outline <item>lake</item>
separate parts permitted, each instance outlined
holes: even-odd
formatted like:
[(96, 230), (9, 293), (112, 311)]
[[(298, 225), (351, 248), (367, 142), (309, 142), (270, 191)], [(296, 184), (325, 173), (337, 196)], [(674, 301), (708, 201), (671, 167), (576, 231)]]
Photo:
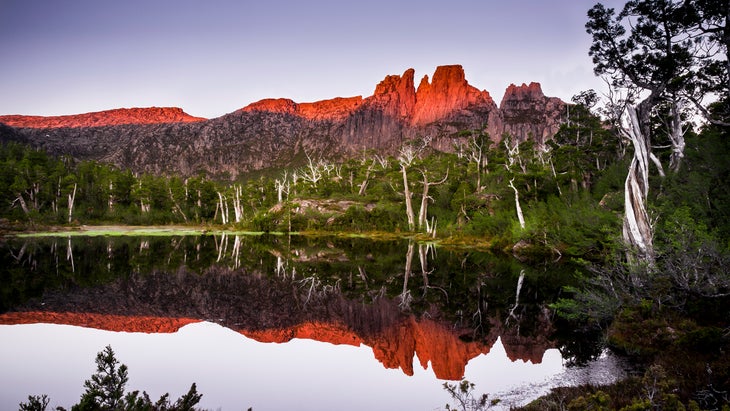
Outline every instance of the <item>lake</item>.
[(485, 392), (505, 405), (525, 403), (557, 385), (610, 382), (624, 374), (621, 360), (603, 351), (596, 340), (578, 338), (553, 318), (546, 306), (560, 295), (562, 285), (575, 283), (577, 266), (561, 262), (525, 266), (511, 257), (470, 250), (449, 250), (407, 240), (375, 240), (353, 237), (316, 237), (212, 233), (200, 235), (65, 235), (0, 239), (0, 278), (2, 301), (0, 305), (0, 409), (13, 409), (30, 394), (49, 394), (52, 406), (69, 406), (78, 401), (85, 381), (95, 371), (94, 355), (110, 344), (121, 362), (129, 366), (129, 390), (146, 390), (154, 400), (167, 391), (176, 399), (195, 382), (203, 397), (200, 406), (209, 409), (299, 410), (371, 409), (436, 410), (454, 402), (442, 386), (465, 378), (476, 385), (475, 396)]

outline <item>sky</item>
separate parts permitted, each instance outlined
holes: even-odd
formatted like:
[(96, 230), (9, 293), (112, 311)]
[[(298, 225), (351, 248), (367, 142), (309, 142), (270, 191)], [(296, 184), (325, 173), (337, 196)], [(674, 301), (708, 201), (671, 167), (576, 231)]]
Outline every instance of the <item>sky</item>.
[[(155, 0), (100, 1), (96, 0), (0, 0), (0, 115), (17, 114), (49, 116), (84, 113), (124, 107), (179, 107), (193, 116), (212, 118), (227, 114), (263, 98), (289, 98), (297, 102), (310, 102), (337, 97), (370, 96), (383, 77), (415, 68), (417, 84), (424, 75), (432, 75), (438, 65), (461, 64), (469, 84), (489, 92), (498, 104), (508, 85), (539, 82), (546, 95), (568, 100), (578, 92), (591, 88), (601, 91), (604, 82), (594, 76), (592, 63), (588, 53), (591, 38), (585, 33), (586, 11), (599, 0), (430, 0), (414, 1), (384, 0), (351, 1), (339, 0), (229, 0)], [(606, 6), (620, 8), (624, 0), (602, 0)]]

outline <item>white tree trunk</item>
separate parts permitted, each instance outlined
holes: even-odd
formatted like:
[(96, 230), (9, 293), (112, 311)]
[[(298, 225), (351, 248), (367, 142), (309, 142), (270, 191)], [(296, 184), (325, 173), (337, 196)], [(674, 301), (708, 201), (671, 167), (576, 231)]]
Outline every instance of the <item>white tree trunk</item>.
[(110, 211), (113, 211), (114, 207), (113, 185), (113, 181), (110, 181), (109, 184), (109, 192), (108, 203), (108, 207)]
[(185, 223), (189, 222), (186, 215), (183, 211), (174, 197), (170, 187), (168, 184), (168, 191), (170, 198), (173, 203), (173, 212), (178, 212), (183, 218)]
[(70, 224), (72, 221), (73, 210), (74, 206), (75, 196), (77, 188), (77, 184), (75, 182), (74, 185), (73, 192), (68, 194), (68, 223)]
[(66, 257), (69, 262), (71, 263), (72, 268), (72, 272), (75, 272), (75, 267), (73, 254), (71, 237), (69, 235), (67, 243), (67, 253)]
[(518, 220), (522, 229), (526, 228), (525, 227), (525, 222), (523, 212), (520, 205), (519, 197), (519, 193), (515, 186), (514, 187), (513, 180), (515, 179), (511, 179), (509, 183), (509, 186), (514, 190), (515, 196), (515, 204)]
[(408, 285), (409, 278), (412, 274), (412, 263), (414, 252), (414, 243), (411, 241), (408, 246), (406, 257), (403, 288), (402, 292), (399, 296), (399, 307), (403, 309), (409, 309), (412, 298)]
[(27, 204), (24, 199), (22, 193), (19, 193), (18, 192), (16, 201), (18, 201), (19, 202), (24, 213), (27, 215), (29, 214), (29, 210), (27, 206)]
[(686, 130), (682, 128), (681, 116), (679, 104), (676, 100), (671, 106), (672, 118), (669, 131), (669, 134), (672, 145), (672, 152), (670, 156), (670, 161), (669, 168), (671, 172), (676, 173), (680, 168), (682, 160), (684, 156), (685, 142), (684, 135)]
[(288, 199), (290, 184), (288, 178), (288, 173), (285, 169), (281, 180), (277, 179), (275, 181), (275, 187), (277, 191), (277, 197), (278, 203), (283, 203), (284, 194), (286, 194)]
[(511, 309), (505, 322), (505, 324), (508, 324), (510, 319), (513, 318), (517, 319), (514, 313), (519, 305), (519, 299), (522, 286), (525, 275), (524, 269), (520, 271), (516, 288), (515, 299), (515, 303)]
[(364, 179), (360, 185), (359, 188), (358, 195), (360, 196), (364, 196), (369, 182), (370, 175), (372, 170), (375, 165), (375, 160), (373, 160), (373, 163), (367, 168), (366, 173)]
[(410, 231), (415, 231), (415, 220), (411, 196), (412, 198), (412, 194), (410, 191), (408, 183), (407, 170), (405, 165), (401, 163), (401, 168), (403, 179), (406, 210), (408, 225)]
[(221, 213), (221, 218), (223, 226), (228, 224), (228, 212), (227, 201), (224, 201), (224, 198), (220, 192), (218, 192), (219, 200), (219, 206)]
[(625, 211), (623, 223), (623, 240), (637, 251), (639, 258), (649, 262), (653, 261), (654, 254), (653, 249), (653, 233), (646, 207), (646, 203), (649, 185), (648, 180), (650, 155), (648, 138), (641, 131), (635, 107), (629, 106), (627, 110), (629, 123), (626, 131), (634, 147), (634, 154), (625, 183)]
[(423, 178), (423, 190), (421, 199), (421, 203), (419, 211), (418, 221), (418, 225), (419, 229), (426, 228), (426, 231), (430, 233), (431, 231), (428, 225), (427, 213), (428, 207), (428, 203), (431, 198), (428, 193), (431, 186), (443, 184), (447, 180), (448, 176), (448, 169), (443, 179), (437, 182), (429, 182), (427, 173), (423, 170), (421, 171)]
[(242, 190), (242, 186), (238, 185), (234, 185), (234, 198), (233, 202), (235, 222), (240, 223), (243, 219), (243, 208), (241, 202)]

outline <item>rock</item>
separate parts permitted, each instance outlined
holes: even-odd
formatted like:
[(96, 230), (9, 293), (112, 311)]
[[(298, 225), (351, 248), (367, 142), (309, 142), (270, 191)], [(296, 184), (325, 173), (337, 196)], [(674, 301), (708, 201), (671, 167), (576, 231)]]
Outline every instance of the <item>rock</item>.
[(497, 108), (487, 91), (480, 91), (467, 83), (462, 66), (458, 65), (451, 66), (441, 66), (436, 69), (431, 84), (428, 80), (428, 76), (424, 76), (419, 85), (416, 94), (416, 106), (411, 119), (411, 124), (415, 126), (423, 125), (445, 119), (457, 111), (468, 107), (477, 105)]
[(543, 94), (540, 84), (533, 82), (528, 85), (524, 84), (520, 86), (510, 85), (506, 90), (500, 105), (500, 110), (503, 114), (504, 122), (503, 132), (511, 135), (521, 142), (532, 140), (540, 146), (555, 135), (560, 126), (562, 116), (565, 111), (566, 103), (557, 98), (547, 97)]
[(278, 99), (264, 99), (244, 107), (241, 111), (248, 112), (263, 112), (287, 114), (299, 116), (311, 120), (339, 120), (344, 118), (351, 114), (358, 107), (362, 104), (362, 96), (355, 96), (357, 97), (337, 98), (310, 103), (302, 103), (298, 104), (291, 100), (282, 98)]

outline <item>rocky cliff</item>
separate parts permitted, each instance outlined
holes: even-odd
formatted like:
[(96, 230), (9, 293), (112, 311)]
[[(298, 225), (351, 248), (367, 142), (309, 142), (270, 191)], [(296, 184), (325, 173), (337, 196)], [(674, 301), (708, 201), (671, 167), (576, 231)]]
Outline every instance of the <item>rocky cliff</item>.
[(439, 66), (432, 77), (424, 76), (416, 89), (413, 68), (400, 75), (389, 75), (377, 85), (372, 96), (341, 98), (308, 103), (297, 103), (288, 99), (265, 99), (218, 118), (207, 120), (189, 116), (179, 109), (123, 109), (72, 116), (48, 117), (0, 116), (0, 122), (11, 127), (0, 127), (0, 140), (13, 140), (26, 142), (55, 154), (69, 154), (80, 159), (90, 159), (108, 162), (137, 171), (189, 175), (202, 171), (214, 176), (229, 177), (264, 168), (293, 166), (303, 158), (303, 152), (322, 157), (337, 158), (357, 156), (365, 150), (376, 150), (382, 153), (395, 153), (405, 141), (427, 135), (432, 137), (432, 145), (436, 150), (449, 151), (460, 138), (458, 132), (466, 129), (487, 131), (493, 140), (499, 141), (504, 133), (509, 133), (522, 141), (533, 139), (540, 145), (557, 131), (565, 105), (560, 99), (545, 97), (538, 83), (508, 87), (499, 108), (487, 91), (481, 91), (468, 83), (461, 65)]
[(562, 100), (552, 97), (546, 97), (543, 93), (540, 84), (534, 82), (527, 85), (516, 86), (512, 84), (507, 88), (500, 104), (500, 110), (503, 114), (503, 132), (515, 137), (521, 142), (529, 140), (535, 141), (538, 145), (542, 145), (554, 135), (560, 126), (562, 114), (566, 111), (566, 105)]

